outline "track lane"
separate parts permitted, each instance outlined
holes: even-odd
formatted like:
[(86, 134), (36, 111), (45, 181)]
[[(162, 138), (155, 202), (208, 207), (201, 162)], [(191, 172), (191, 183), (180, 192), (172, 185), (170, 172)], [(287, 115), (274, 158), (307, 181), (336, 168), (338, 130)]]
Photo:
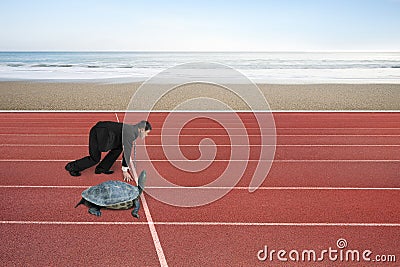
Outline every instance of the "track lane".
[[(286, 136), (278, 135), (276, 141), (277, 145), (343, 145), (400, 145), (400, 138), (396, 136), (371, 136), (349, 135), (345, 136), (335, 135), (328, 136), (320, 135), (306, 136), (308, 135)], [(6, 135), (0, 135), (1, 145), (5, 145), (10, 146), (14, 145), (19, 146), (28, 145), (41, 145), (45, 146), (60, 145), (71, 145), (88, 146), (88, 134), (70, 135), (16, 135), (8, 134)], [(198, 145), (205, 136), (181, 136), (179, 139), (181, 145)], [(161, 137), (150, 134), (145, 140), (145, 145), (158, 146), (161, 146)], [(218, 145), (223, 144), (227, 145), (230, 143), (228, 138), (225, 136), (212, 136), (213, 141)], [(249, 141), (251, 145), (257, 146), (256, 141), (260, 139), (251, 137), (250, 136)], [(238, 145), (242, 145), (246, 144), (245, 140), (239, 140)], [(140, 142), (138, 142), (138, 147), (145, 146)]]
[[(184, 262), (194, 265), (208, 265), (211, 259), (217, 265), (255, 265), (266, 266), (266, 262), (260, 264), (253, 255), (266, 244), (278, 249), (291, 244), (289, 248), (324, 248), (335, 245), (338, 238), (345, 237), (353, 248), (368, 248), (380, 253), (398, 253), (399, 241), (392, 236), (399, 236), (398, 227), (280, 227), (234, 226), (198, 226), (156, 225), (168, 261), (171, 265), (180, 265)], [(369, 220), (378, 219), (384, 222), (399, 221), (396, 205), (387, 206), (387, 203), (398, 203), (398, 193), (391, 191), (357, 191), (353, 195), (351, 191), (331, 190), (321, 192), (313, 190), (309, 193), (303, 190), (288, 194), (288, 190), (266, 191), (258, 191), (248, 196), (245, 190), (235, 190), (222, 199), (202, 209), (172, 209), (151, 198), (147, 198), (154, 220), (174, 218), (199, 220), (199, 222), (211, 220), (216, 214), (218, 219), (237, 219), (245, 221), (246, 215), (249, 223), (258, 216), (264, 221), (304, 219), (330, 220), (334, 222), (344, 218)], [(378, 187), (393, 183), (396, 187), (396, 172), (398, 168), (398, 162), (381, 162), (369, 167), (365, 167), (367, 163), (323, 163), (319, 162), (306, 169), (302, 163), (287, 163), (279, 165), (280, 169), (277, 173), (286, 173), (285, 169), (292, 168), (286, 179), (281, 180), (277, 175), (274, 182), (283, 184), (289, 181), (300, 183), (318, 183), (319, 178), (325, 178), (322, 183), (347, 183), (354, 184), (373, 183), (379, 173), (385, 177), (377, 181)], [(334, 127), (371, 127), (392, 128), (399, 124), (399, 117), (397, 113), (339, 114), (300, 114), (276, 114), (277, 127), (319, 127), (323, 126)], [(7, 235), (7, 246), (0, 246), (2, 250), (8, 246), (12, 250), (4, 252), (8, 259), (13, 255), (27, 254), (26, 259), (34, 261), (40, 257), (42, 251), (52, 253), (54, 248), (65, 246), (69, 252), (72, 247), (62, 241), (63, 236), (57, 233), (72, 233), (66, 230), (52, 230), (55, 226), (37, 228), (33, 226), (22, 227), (9, 225), (1, 225)], [(281, 137), (277, 138), (286, 138), (286, 142), (300, 142), (303, 137), (314, 142), (360, 142), (383, 142), (396, 141), (398, 137), (346, 136), (312, 136)], [(15, 193), (16, 206), (27, 212), (19, 217), (41, 218), (27, 209), (31, 203), (22, 204), (19, 202), (31, 196), (34, 200), (38, 198), (55, 198), (42, 193), (26, 194)], [(66, 181), (73, 181), (61, 167), (62, 173), (66, 174), (67, 178), (51, 177), (51, 172), (45, 168), (36, 176), (30, 176), (23, 171), (10, 170), (32, 179), (37, 176), (38, 181), (43, 183), (55, 178), (58, 183), (62, 184)], [(57, 117), (60, 123), (67, 123), (72, 119), (102, 120), (105, 114), (95, 117), (79, 114), (75, 117), (67, 113)], [(129, 211), (109, 211), (107, 220), (123, 221), (131, 219)], [(36, 236), (36, 232), (48, 232), (50, 239), (42, 239), (43, 235), (34, 240), (35, 249), (17, 243)], [(49, 204), (52, 209), (43, 212), (44, 217), (50, 212), (52, 216), (62, 216), (64, 212), (59, 209), (63, 201)], [(78, 240), (84, 240), (87, 235), (73, 232), (82, 226), (71, 226), (73, 234), (67, 238), (69, 245)], [(123, 255), (118, 253), (111, 255), (106, 253), (102, 262), (110, 260), (110, 264), (117, 263)], [(259, 204), (272, 206), (279, 214), (274, 213), (271, 209), (258, 214), (254, 203)], [(67, 214), (73, 216), (82, 216), (82, 221), (92, 219), (82, 206), (83, 211), (81, 215), (65, 209)], [(68, 196), (61, 196), (72, 204), (75, 190), (78, 194), (82, 189), (67, 189)], [(154, 265), (158, 265), (153, 243), (145, 254), (155, 261)], [(48, 119), (48, 114), (42, 115), (30, 114), (29, 121)], [(110, 232), (110, 239), (114, 239), (119, 228), (109, 227), (100, 228)], [(156, 115), (153, 126), (161, 126), (162, 116)], [(3, 206), (1, 213), (9, 215), (16, 211)], [(57, 250), (54, 255), (65, 261), (66, 254)], [(242, 201), (244, 213), (238, 215), (238, 200)], [(15, 257), (14, 262), (23, 264), (27, 262), (24, 257)], [(96, 179), (87, 172), (81, 178)], [(359, 175), (351, 172), (353, 166), (361, 172)], [(15, 204), (9, 199), (2, 202), (10, 206)], [(282, 204), (291, 204), (290, 208), (276, 207)], [(74, 255), (79, 255), (85, 247), (80, 247)], [(58, 261), (53, 262), (43, 261), (49, 265), (57, 265)], [(78, 256), (68, 260), (79, 263)], [(321, 172), (316, 175), (306, 178), (312, 172)], [(346, 172), (346, 176), (335, 176), (340, 172)], [(89, 265), (97, 258), (91, 255)], [(301, 129), (309, 134), (315, 130)], [(90, 225), (90, 229), (101, 229), (96, 226)], [(206, 121), (200, 127), (205, 127), (210, 123)], [(99, 251), (105, 251), (106, 247), (100, 246)], [(23, 122), (27, 118), (16, 116)], [(148, 235), (140, 231), (145, 240)], [(157, 144), (158, 139), (152, 139), (153, 144)], [(86, 133), (74, 140), (81, 140)], [(325, 133), (336, 130), (328, 128)], [(97, 179), (106, 179), (105, 174)], [(253, 126), (255, 122), (250, 122), (247, 126)], [(64, 225), (59, 229), (70, 229)], [(43, 192), (49, 189), (42, 189), (36, 192)], [(310, 207), (316, 209), (310, 210), (303, 206)], [(243, 184), (249, 178), (244, 177)], [(9, 194), (0, 194), (8, 198)], [(153, 265), (152, 260), (146, 264)], [(294, 209), (293, 217), (289, 217)], [(347, 262), (345, 266), (353, 266)], [(89, 183), (95, 180), (85, 180)], [(113, 247), (117, 248), (114, 241)], [(251, 117), (245, 117), (250, 121)], [(75, 155), (73, 159), (80, 157)], [(1, 172), (3, 178), (5, 172)], [(8, 174), (10, 169), (6, 169)], [(274, 266), (278, 266), (274, 261)]]
[[(397, 254), (397, 263), (399, 256), (400, 239), (392, 237), (400, 236), (400, 227), (335, 227), (279, 226), (204, 226), (184, 225), (180, 226), (172, 225), (168, 226), (158, 225), (157, 229), (164, 246), (164, 251), (170, 265), (205, 266), (213, 265), (218, 266), (345, 266), (397, 266), (396, 263), (385, 263), (357, 261), (340, 261), (340, 257), (335, 261), (330, 261), (327, 253), (320, 262), (298, 261), (290, 261), (282, 262), (277, 259), (277, 250), (286, 250), (286, 258), (289, 258), (288, 253), (292, 250), (299, 251), (301, 260), (302, 250), (313, 250), (318, 253), (317, 260), (320, 256), (322, 250), (334, 249), (339, 250), (336, 244), (338, 239), (345, 238), (349, 246), (343, 251), (352, 250), (358, 250), (362, 252), (367, 249), (372, 251), (371, 260), (377, 255), (384, 255)], [(268, 246), (268, 252), (275, 250), (272, 262), (269, 258), (264, 261), (259, 261), (257, 257), (258, 251), (264, 249), (264, 246)]]
[[(400, 161), (398, 162), (294, 162), (274, 162), (266, 178), (261, 186), (274, 187), (358, 187), (362, 188), (381, 187), (400, 187), (400, 181), (397, 176), (400, 165)], [(94, 167), (84, 171), (80, 177), (72, 177), (63, 169), (68, 161), (38, 162), (14, 162), (1, 161), (0, 165), (1, 175), (1, 185), (22, 185), (87, 186), (102, 182), (108, 179), (122, 179), (122, 174), (119, 161), (111, 168), (116, 173), (110, 176), (94, 174)], [(222, 162), (214, 163), (210, 167), (199, 173), (186, 172), (178, 169), (167, 162), (138, 162), (138, 170), (144, 169), (149, 170), (154, 166), (161, 176), (173, 183), (184, 186), (201, 186), (216, 179), (226, 168), (227, 163)], [(257, 162), (249, 162), (246, 171), (236, 186), (244, 187), (248, 186), (257, 166)]]
[[(400, 207), (396, 205), (387, 205), (388, 201), (396, 203), (400, 200), (400, 191), (381, 190), (375, 192), (355, 190), (280, 190), (265, 191), (261, 190), (251, 193), (245, 190), (231, 190), (224, 198), (205, 206), (193, 208), (184, 208), (174, 207), (157, 201), (146, 194), (146, 199), (154, 221), (159, 222), (169, 221), (174, 222), (250, 222), (254, 223), (261, 222), (298, 222), (329, 222), (396, 223), (400, 222)], [(75, 209), (75, 204), (81, 199), (80, 194), (84, 189), (70, 188), (0, 188), (2, 199), (1, 215), (3, 221), (85, 221), (136, 221), (127, 210), (104, 210), (103, 215), (99, 218), (88, 214), (86, 207), (82, 206)], [(164, 193), (179, 194), (179, 190), (167, 189), (158, 189)], [(143, 210), (139, 210), (140, 217), (145, 219)]]
[[(399, 146), (389, 146), (381, 147), (373, 146), (347, 147), (339, 146), (317, 147), (300, 147), (296, 146), (288, 147), (278, 146), (275, 151), (275, 160), (352, 160), (356, 159), (363, 160), (400, 160)], [(57, 147), (57, 149), (51, 149), (39, 146), (26, 148), (19, 146), (15, 147), (7, 146), (0, 146), (0, 152), (4, 159), (49, 159), (72, 159), (87, 156), (88, 152), (88, 147)], [(209, 160), (258, 160), (260, 155), (261, 147), (250, 147), (250, 157), (248, 158), (246, 153), (236, 154), (231, 154), (231, 147), (218, 147), (214, 158), (212, 153), (204, 155), (204, 159)], [(137, 160), (146, 159), (146, 152), (151, 160), (167, 160), (167, 158), (161, 146), (146, 147), (146, 151), (143, 149), (137, 149)], [(198, 147), (194, 146), (188, 146), (184, 147), (180, 147), (182, 154), (190, 160), (197, 160), (201, 155)], [(174, 152), (170, 152), (175, 156), (168, 158), (168, 160), (179, 160), (179, 155)], [(180, 152), (176, 148), (175, 152)]]
[[(307, 112), (274, 112), (273, 115), (277, 129), (278, 128), (294, 127), (292, 126), (300, 127), (321, 128), (319, 127), (334, 128), (362, 127), (371, 128), (377, 127), (381, 128), (388, 127), (388, 128), (397, 127), (400, 122), (400, 114), (396, 112)], [(116, 120), (115, 112), (25, 112), (18, 112), (4, 113), (3, 111), (0, 123), (14, 122), (18, 121), (37, 122), (49, 121), (49, 118), (57, 123), (64, 123), (81, 121), (91, 123), (101, 120)], [(162, 127), (165, 118), (170, 114), (165, 112), (152, 112), (149, 119), (156, 128)], [(253, 113), (237, 112), (238, 116), (243, 119), (246, 126), (256, 126), (256, 121)], [(216, 114), (215, 112), (190, 113), (194, 116), (212, 117)], [(148, 113), (135, 112), (131, 119), (139, 121)], [(206, 127), (210, 125), (210, 119), (198, 119), (195, 123)], [(124, 121), (125, 113), (117, 112), (120, 121)], [(233, 115), (227, 113), (222, 115), (229, 118)], [(181, 116), (178, 112), (177, 117)], [(217, 112), (219, 117), (221, 114)]]
[(40, 225), (28, 224), (24, 225), (16, 224), (0, 224), (0, 229), (2, 244), (0, 248), (2, 266), (122, 266), (156, 266), (159, 264), (157, 255), (154, 249), (154, 245), (147, 225)]
[[(400, 136), (400, 128), (315, 128), (307, 128), (294, 127), (290, 128), (272, 128), (264, 129), (263, 134), (264, 136), (271, 135), (308, 135), (312, 136), (317, 135), (364, 135), (368, 136), (372, 135), (376, 135), (380, 136), (385, 135), (395, 135)], [(62, 124), (58, 123), (46, 124), (42, 124), (38, 125), (29, 123), (24, 123), (24, 127), (8, 124), (0, 127), (0, 132), (4, 135), (8, 134), (9, 135), (38, 134), (65, 135), (88, 134), (90, 130), (90, 128), (96, 124), (96, 122), (78, 127), (71, 125)], [(179, 135), (183, 137), (188, 136), (228, 136), (228, 129), (230, 135), (242, 135), (244, 130), (242, 127), (233, 125), (226, 128), (212, 128), (206, 125), (198, 128), (193, 127), (173, 128), (153, 128), (150, 136), (156, 136), (161, 135), (165, 136), (172, 135)], [(255, 136), (260, 136), (261, 134), (259, 127), (248, 127), (245, 130), (248, 135)]]
[[(338, 222), (387, 223), (391, 222), (398, 223), (400, 219), (400, 207), (396, 205), (386, 205), (390, 202), (397, 203), (400, 199), (400, 191), (376, 191), (372, 193), (368, 191), (350, 190), (277, 190), (265, 191), (259, 190), (251, 194), (245, 190), (232, 190), (221, 199), (208, 205), (194, 208), (179, 208), (161, 203), (152, 198), (148, 198), (148, 204), (152, 212), (153, 220), (158, 221), (228, 222), (230, 221), (239, 222), (323, 222)], [(180, 190), (166, 189), (160, 189), (171, 194), (178, 194)]]

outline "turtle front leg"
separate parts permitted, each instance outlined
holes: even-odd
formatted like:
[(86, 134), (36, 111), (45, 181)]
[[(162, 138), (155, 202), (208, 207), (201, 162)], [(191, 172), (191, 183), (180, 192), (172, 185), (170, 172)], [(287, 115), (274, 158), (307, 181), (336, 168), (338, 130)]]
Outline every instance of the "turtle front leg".
[(90, 214), (94, 215), (99, 217), (102, 214), (99, 207), (97, 206), (93, 206), (89, 208), (88, 211)]
[(135, 198), (137, 199), (133, 200), (134, 208), (132, 212), (132, 216), (138, 219), (140, 219), (140, 215), (139, 217), (138, 212), (140, 208), (140, 203), (139, 198)]

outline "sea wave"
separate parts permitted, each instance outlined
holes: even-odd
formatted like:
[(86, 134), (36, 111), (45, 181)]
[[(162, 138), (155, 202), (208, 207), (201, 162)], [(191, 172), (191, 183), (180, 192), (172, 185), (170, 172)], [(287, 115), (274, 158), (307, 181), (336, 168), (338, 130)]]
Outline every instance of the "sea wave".
[(110, 78), (139, 78), (144, 80), (168, 68), (181, 64), (192, 62), (211, 62), (223, 64), (243, 72), (251, 79), (258, 81), (275, 82), (297, 82), (301, 83), (308, 82), (339, 82), (344, 81), (357, 82), (393, 82), (400, 83), (400, 53), (252, 53), (217, 53), (137, 52), (0, 52), (0, 79), (87, 79)]
[[(291, 63), (289, 62), (284, 64), (268, 63), (249, 64), (241, 63), (225, 64), (232, 67), (243, 70), (262, 70), (275, 69), (279, 70), (286, 69), (292, 69), (296, 70), (303, 69), (314, 69), (318, 70), (323, 69), (377, 69), (396, 68), (400, 68), (400, 65), (389, 63), (359, 63), (337, 64), (332, 63), (328, 64), (314, 63), (310, 64), (298, 63)], [(133, 65), (105, 64), (96, 65), (92, 64), (55, 64), (47, 63), (35, 64), (13, 63), (6, 63), (4, 64), (0, 64), (2, 66), (13, 68), (27, 68), (25, 69), (34, 68), (83, 68), (94, 69), (98, 68), (111, 69), (151, 69), (155, 67), (160, 68), (167, 68), (172, 66), (166, 65), (160, 66), (154, 65), (150, 66), (141, 64)]]

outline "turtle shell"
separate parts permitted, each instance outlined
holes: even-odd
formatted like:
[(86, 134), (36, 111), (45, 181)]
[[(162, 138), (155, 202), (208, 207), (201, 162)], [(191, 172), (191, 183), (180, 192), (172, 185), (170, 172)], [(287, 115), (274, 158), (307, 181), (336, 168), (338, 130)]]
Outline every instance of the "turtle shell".
[(138, 187), (129, 184), (121, 181), (116, 181), (110, 180), (112, 181), (107, 181), (87, 189), (82, 192), (82, 197), (88, 201), (95, 204), (99, 206), (105, 207), (115, 205), (121, 203), (125, 203), (133, 200), (139, 196), (139, 191)]

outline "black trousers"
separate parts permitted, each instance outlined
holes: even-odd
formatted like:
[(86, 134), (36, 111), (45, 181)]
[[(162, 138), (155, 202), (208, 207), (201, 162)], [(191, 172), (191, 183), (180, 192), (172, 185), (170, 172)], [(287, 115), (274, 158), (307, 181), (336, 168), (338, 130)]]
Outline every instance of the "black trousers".
[(99, 163), (96, 169), (102, 171), (109, 170), (114, 163), (118, 158), (123, 151), (122, 147), (113, 149), (109, 151), (102, 161), (100, 163), (101, 157), (102, 152), (99, 147), (100, 147), (97, 137), (96, 130), (95, 128), (91, 128), (89, 136), (89, 156), (79, 159), (70, 163), (71, 169), (75, 171), (81, 171), (91, 167)]

